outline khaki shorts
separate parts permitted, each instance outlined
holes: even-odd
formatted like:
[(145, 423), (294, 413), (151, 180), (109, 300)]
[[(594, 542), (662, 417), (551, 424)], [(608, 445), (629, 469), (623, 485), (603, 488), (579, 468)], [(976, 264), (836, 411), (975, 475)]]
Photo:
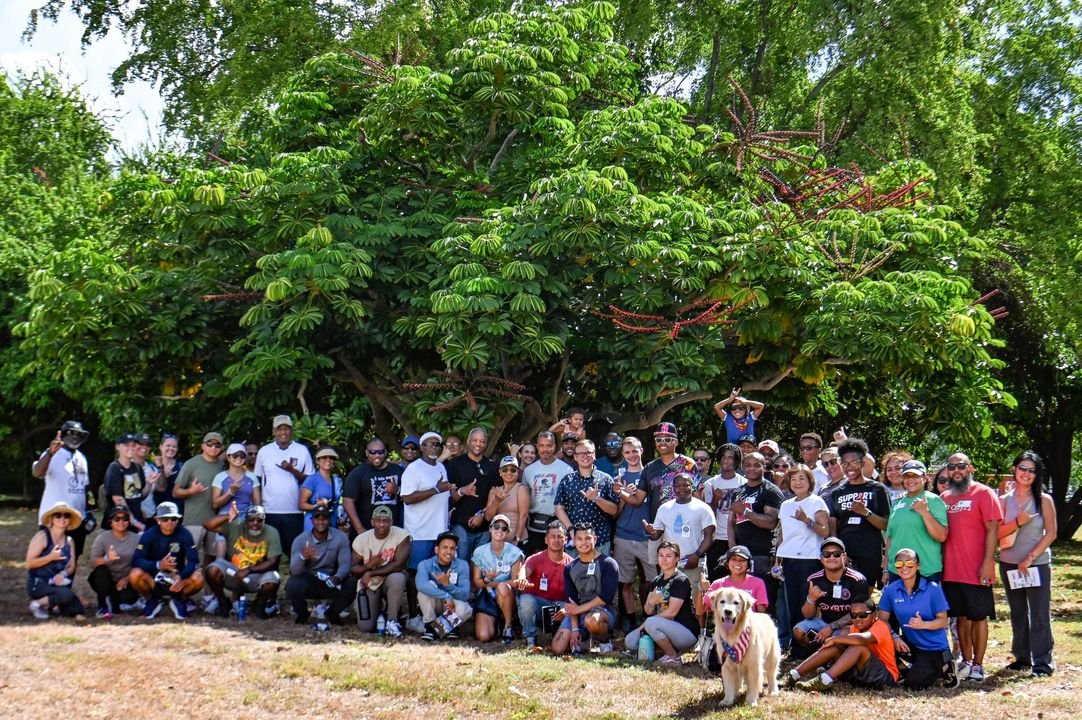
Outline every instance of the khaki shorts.
[(616, 560), (619, 568), (619, 583), (633, 583), (637, 570), (637, 564), (641, 563), (646, 574), (643, 581), (650, 582), (657, 575), (656, 552), (652, 557), (649, 552), (650, 542), (646, 540), (638, 541), (615, 538), (612, 557)]

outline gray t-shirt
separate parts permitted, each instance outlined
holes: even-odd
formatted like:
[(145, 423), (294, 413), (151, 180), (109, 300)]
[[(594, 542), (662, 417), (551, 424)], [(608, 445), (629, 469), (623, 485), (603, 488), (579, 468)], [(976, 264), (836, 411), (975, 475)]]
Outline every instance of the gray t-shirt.
[(91, 549), (90, 557), (92, 565), (94, 560), (107, 557), (111, 545), (119, 557), (117, 561), (111, 562), (106, 565), (114, 582), (128, 576), (132, 568), (132, 560), (139, 541), (139, 534), (134, 532), (127, 532), (123, 540), (118, 540), (110, 530), (98, 534), (93, 543)]

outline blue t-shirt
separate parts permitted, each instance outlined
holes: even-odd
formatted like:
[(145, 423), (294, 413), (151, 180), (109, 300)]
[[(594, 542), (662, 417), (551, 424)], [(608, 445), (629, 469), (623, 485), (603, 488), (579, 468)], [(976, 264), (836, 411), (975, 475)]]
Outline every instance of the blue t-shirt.
[(724, 422), (728, 443), (736, 444), (741, 436), (748, 434), (755, 435), (756, 418), (750, 411), (739, 422), (734, 418), (731, 412), (726, 411)]
[[(337, 475), (333, 475), (331, 482), (326, 481), (318, 472), (311, 475), (302, 483), (301, 489), (307, 488), (313, 492), (308, 502), (315, 504), (322, 499), (326, 499), (333, 511), (332, 518), (332, 526), (339, 524), (340, 514), (344, 512), (340, 507), (339, 500), (342, 494), (342, 479)], [(310, 532), (312, 528), (311, 511), (306, 511), (304, 521), (304, 532)]]
[(889, 612), (897, 618), (904, 640), (917, 649), (928, 651), (941, 651), (950, 649), (946, 628), (936, 630), (916, 629), (907, 626), (908, 621), (919, 613), (923, 620), (933, 620), (938, 613), (948, 611), (948, 604), (940, 585), (918, 576), (918, 583), (912, 595), (908, 593), (901, 579), (891, 582), (883, 589), (880, 601), (880, 608)]
[[(648, 541), (649, 539), (644, 530), (642, 524), (643, 519), (649, 521), (649, 503), (645, 501), (638, 507), (625, 503), (617, 516), (615, 526), (615, 537), (623, 540), (636, 541)], [(642, 470), (633, 472), (629, 471), (624, 472), (620, 479), (624, 483), (628, 485), (639, 485)]]
[(615, 478), (619, 468), (626, 468), (626, 462), (618, 457), (616, 462), (605, 456), (595, 458), (595, 468)]
[(473, 564), (484, 574), (492, 570), (496, 570), (498, 574), (490, 580), (496, 582), (509, 580), (512, 567), (515, 562), (521, 560), (525, 554), (516, 546), (506, 542), (498, 557), (494, 552), (491, 542), (477, 547), (474, 551), (471, 559)]

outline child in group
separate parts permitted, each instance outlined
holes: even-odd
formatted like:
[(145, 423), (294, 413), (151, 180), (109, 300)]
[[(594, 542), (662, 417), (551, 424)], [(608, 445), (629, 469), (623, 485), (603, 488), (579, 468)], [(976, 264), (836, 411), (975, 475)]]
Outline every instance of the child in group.
[(723, 420), (727, 437), (727, 442), (736, 444), (741, 436), (756, 434), (755, 426), (765, 407), (763, 403), (747, 399), (740, 395), (740, 388), (734, 388), (729, 397), (715, 404), (714, 409), (717, 415)]
[[(852, 599), (850, 613), (853, 623), (848, 632), (828, 638), (817, 651), (791, 671), (788, 682), (803, 690), (829, 691), (835, 682), (842, 680), (859, 687), (878, 689), (894, 687), (900, 678), (890, 629), (886, 622), (878, 618), (874, 601), (868, 598)], [(829, 665), (829, 668), (806, 680), (801, 679), (814, 671)]]

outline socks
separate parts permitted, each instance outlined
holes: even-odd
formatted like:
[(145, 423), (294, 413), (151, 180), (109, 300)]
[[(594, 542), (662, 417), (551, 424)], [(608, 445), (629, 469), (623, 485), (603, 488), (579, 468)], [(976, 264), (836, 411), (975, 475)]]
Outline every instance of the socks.
[(828, 686), (832, 685), (834, 681), (826, 672), (820, 674), (820, 679), (824, 686)]

